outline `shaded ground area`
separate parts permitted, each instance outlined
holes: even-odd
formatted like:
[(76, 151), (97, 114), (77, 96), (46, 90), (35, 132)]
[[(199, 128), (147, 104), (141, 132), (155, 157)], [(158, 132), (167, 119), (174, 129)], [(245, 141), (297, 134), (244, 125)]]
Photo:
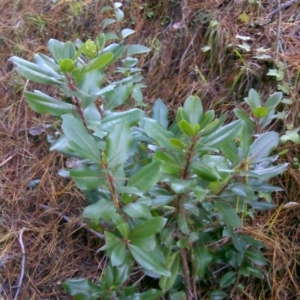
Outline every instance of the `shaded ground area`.
[[(27, 82), (15, 72), (8, 58), (14, 54), (30, 60), (34, 53), (40, 51), (47, 53), (46, 43), (51, 37), (62, 41), (93, 38), (100, 32), (103, 16), (98, 13), (103, 5), (109, 5), (111, 1), (71, 1), (3, 0), (0, 4), (0, 140), (0, 208), (0, 299), (13, 299), (20, 292), (18, 299), (70, 299), (58, 284), (68, 278), (79, 277), (98, 278), (106, 261), (96, 252), (101, 246), (101, 241), (81, 225), (81, 212), (87, 203), (70, 180), (60, 178), (56, 173), (65, 165), (65, 159), (62, 155), (49, 151), (45, 133), (33, 137), (28, 130), (37, 126), (38, 130), (49, 121), (49, 117), (35, 115), (27, 106), (23, 94), (24, 88), (31, 89), (38, 87)], [(220, 112), (229, 111), (228, 117), (233, 118), (232, 109), (239, 106), (240, 100), (247, 95), (249, 89), (254, 88), (261, 94), (263, 99), (279, 89), (285, 92), (286, 104), (280, 108), (287, 113), (284, 120), (271, 125), (281, 132), (299, 126), (300, 8), (296, 1), (284, 1), (288, 4), (276, 14), (277, 1), (215, 1), (177, 0), (145, 1), (123, 1), (125, 16), (124, 26), (137, 30), (130, 41), (146, 45), (152, 49), (151, 53), (140, 58), (141, 66), (144, 70), (145, 94), (146, 102), (150, 104), (158, 98), (162, 98), (173, 111), (192, 93), (201, 97), (206, 108), (214, 108)], [(265, 254), (270, 264), (265, 270), (267, 280), (250, 279), (243, 282), (245, 289), (242, 299), (297, 299), (300, 295), (300, 230), (299, 199), (300, 195), (299, 156), (299, 146), (291, 142), (281, 146), (280, 150), (288, 150), (280, 159), (290, 163), (289, 170), (275, 182), (285, 190), (273, 197), (278, 208), (255, 217), (243, 230), (266, 244)], [(275, 70), (272, 76), (267, 75), (270, 69)], [(55, 94), (55, 90), (48, 89), (47, 92)], [(63, 216), (70, 217), (69, 222)]]

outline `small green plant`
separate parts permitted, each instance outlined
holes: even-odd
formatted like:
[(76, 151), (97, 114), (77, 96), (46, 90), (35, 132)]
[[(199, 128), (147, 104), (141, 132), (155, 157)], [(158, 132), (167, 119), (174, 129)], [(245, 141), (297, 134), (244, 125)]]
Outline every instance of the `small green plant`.
[[(190, 96), (178, 110), (175, 119), (169, 122), (167, 106), (159, 98), (154, 105), (151, 116), (138, 107), (146, 106), (143, 102), (140, 69), (136, 67), (138, 60), (134, 55), (150, 51), (146, 47), (139, 45), (124, 45), (123, 39), (134, 32), (125, 28), (116, 38), (122, 39), (118, 44), (107, 39), (113, 35), (100, 34), (94, 41), (64, 43), (51, 39), (48, 44), (51, 57), (38, 53), (34, 56), (35, 63), (16, 57), (10, 58), (17, 66), (17, 71), (29, 80), (58, 87), (62, 96), (60, 100), (39, 91), (25, 93), (29, 106), (38, 113), (47, 113), (61, 120), (61, 129), (49, 139), (51, 148), (77, 160), (75, 165), (65, 171), (85, 194), (90, 203), (83, 211), (83, 217), (90, 227), (103, 234), (103, 246), (99, 249), (109, 260), (101, 277), (94, 282), (86, 279), (71, 279), (63, 284), (68, 293), (76, 299), (158, 299), (163, 296), (169, 299), (197, 299), (207, 292), (203, 287), (204, 282), (211, 287), (209, 299), (220, 299), (240, 293), (243, 288), (240, 282), (241, 277), (248, 276), (264, 277), (261, 267), (267, 263), (262, 253), (263, 244), (243, 232), (243, 223), (253, 217), (256, 210), (264, 210), (274, 207), (270, 200), (270, 194), (281, 189), (267, 183), (269, 179), (280, 174), (287, 168), (287, 164), (275, 164), (277, 156), (271, 154), (280, 142), (278, 133), (271, 131), (263, 132), (271, 121), (276, 118), (275, 109), (282, 97), (281, 93), (274, 94), (263, 104), (258, 94), (252, 89), (245, 100), (253, 113), (249, 116), (239, 107), (234, 112), (239, 119), (224, 125), (225, 114), (216, 119), (214, 110), (204, 111), (201, 100), (196, 96)], [(121, 111), (125, 104), (136, 107)], [(113, 64), (118, 76), (114, 76)], [(120, 10), (118, 3), (114, 9)]]

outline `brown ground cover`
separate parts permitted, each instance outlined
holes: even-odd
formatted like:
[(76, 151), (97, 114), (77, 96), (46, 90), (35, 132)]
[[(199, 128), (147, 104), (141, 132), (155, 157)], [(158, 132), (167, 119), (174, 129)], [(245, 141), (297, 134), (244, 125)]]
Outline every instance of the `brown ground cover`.
[[(50, 117), (37, 115), (29, 109), (23, 96), (23, 90), (37, 88), (17, 74), (8, 60), (11, 55), (18, 55), (30, 60), (34, 53), (40, 51), (47, 53), (46, 43), (49, 37), (64, 41), (79, 37), (83, 40), (95, 37), (100, 31), (103, 18), (99, 13), (101, 7), (111, 1), (97, 0), (74, 1), (2, 0), (0, 6), (0, 205), (0, 299), (17, 299), (70, 299), (59, 284), (67, 278), (86, 277), (93, 279), (101, 276), (102, 268), (106, 262), (97, 251), (102, 243), (80, 223), (82, 210), (87, 203), (72, 181), (60, 178), (56, 173), (64, 166), (65, 160), (62, 155), (49, 151), (45, 133), (35, 136), (30, 135), (31, 127), (40, 130)], [(300, 6), (297, 1), (281, 1), (288, 4), (278, 13), (271, 14), (277, 9), (277, 1), (166, 0), (156, 1), (123, 1), (126, 26), (135, 29), (136, 33), (130, 40), (150, 47), (153, 51), (140, 59), (144, 71), (145, 93), (146, 102), (151, 103), (160, 97), (167, 103), (171, 110), (175, 110), (187, 96), (196, 93), (201, 97), (206, 108), (215, 107), (220, 113), (227, 110), (232, 118), (230, 111), (239, 105), (241, 99), (246, 96), (250, 88), (254, 88), (261, 93), (263, 99), (278, 89), (277, 83), (284, 85), (290, 93), (286, 97), (291, 102), (280, 108), (288, 112), (282, 124), (274, 123), (282, 133), (290, 126), (299, 127)], [(280, 160), (291, 163), (288, 171), (275, 181), (284, 191), (273, 196), (278, 208), (256, 216), (243, 230), (266, 244), (265, 254), (270, 264), (265, 270), (267, 280), (249, 279), (243, 282), (245, 287), (243, 299), (300, 299), (300, 293), (300, 207), (299, 146), (289, 142), (278, 150), (289, 150)], [(268, 69), (276, 69), (276, 63), (285, 74), (281, 82), (267, 75)], [(267, 53), (271, 58), (256, 58)], [(202, 51), (205, 46), (210, 46), (210, 51)], [(242, 50), (247, 46), (244, 42), (250, 46), (249, 51)], [(54, 93), (49, 87), (45, 92)]]

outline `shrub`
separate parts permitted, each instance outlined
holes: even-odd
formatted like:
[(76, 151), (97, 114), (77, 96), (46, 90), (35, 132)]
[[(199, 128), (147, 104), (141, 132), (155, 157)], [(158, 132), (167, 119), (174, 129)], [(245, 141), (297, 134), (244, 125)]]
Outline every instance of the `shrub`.
[[(119, 37), (115, 34), (101, 34), (93, 41), (61, 42), (51, 39), (48, 44), (51, 57), (38, 53), (34, 56), (35, 63), (16, 57), (10, 58), (17, 66), (17, 71), (31, 81), (56, 86), (60, 91), (62, 99), (57, 99), (37, 90), (25, 93), (30, 108), (39, 113), (47, 113), (56, 117), (61, 121), (61, 130), (49, 139), (52, 149), (77, 159), (76, 166), (65, 171), (85, 194), (90, 203), (83, 211), (83, 217), (90, 227), (103, 234), (104, 245), (100, 250), (110, 259), (102, 275), (95, 283), (85, 279), (68, 280), (64, 285), (68, 293), (78, 299), (157, 299), (163, 296), (173, 299), (196, 299), (202, 292), (203, 282), (219, 287), (210, 292), (209, 299), (222, 299), (237, 292), (241, 276), (265, 277), (260, 267), (267, 263), (261, 252), (264, 245), (242, 231), (243, 223), (254, 216), (256, 210), (265, 210), (273, 207), (270, 194), (281, 189), (267, 183), (269, 179), (282, 173), (288, 164), (275, 165), (277, 156), (272, 154), (279, 142), (279, 134), (273, 131), (264, 131), (269, 123), (276, 117), (275, 109), (282, 99), (281, 93), (275, 93), (263, 105), (256, 91), (251, 90), (245, 101), (251, 109), (251, 116), (239, 108), (235, 109), (236, 120), (224, 125), (225, 114), (216, 119), (214, 110), (203, 111), (201, 100), (196, 95), (188, 97), (182, 107), (178, 109), (175, 120), (168, 121), (168, 108), (159, 98), (154, 105), (150, 116), (141, 109), (144, 105), (141, 91), (144, 87), (135, 55), (149, 51), (147, 47), (139, 45), (126, 45), (122, 40), (134, 31), (125, 28)], [(140, 285), (141, 279), (151, 277), (153, 281), (146, 281), (144, 286)], [(114, 8), (121, 18), (119, 3)]]

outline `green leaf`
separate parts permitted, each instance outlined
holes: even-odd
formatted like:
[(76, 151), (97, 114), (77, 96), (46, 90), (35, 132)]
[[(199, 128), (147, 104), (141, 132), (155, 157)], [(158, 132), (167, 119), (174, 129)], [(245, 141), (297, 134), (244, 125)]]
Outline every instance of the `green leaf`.
[(188, 299), (186, 297), (186, 295), (184, 291), (180, 291), (178, 292), (172, 293), (170, 296), (170, 300), (184, 300)]
[(283, 96), (282, 92), (277, 92), (273, 94), (272, 94), (263, 106), (269, 110), (269, 111), (276, 108), (277, 106), (281, 101)]
[(287, 163), (283, 164), (267, 168), (257, 168), (254, 173), (258, 175), (260, 179), (268, 180), (278, 175), (283, 173), (287, 168), (289, 164)]
[(150, 51), (150, 48), (146, 47), (142, 45), (136, 44), (132, 44), (127, 47), (127, 56), (131, 56), (135, 54), (139, 54), (146, 53)]
[(250, 147), (252, 140), (252, 136), (250, 130), (248, 126), (245, 122), (243, 122), (241, 131), (240, 136), (240, 144), (242, 151), (243, 157), (246, 158), (248, 157), (250, 151)]
[(73, 116), (68, 114), (69, 115), (63, 115), (62, 118), (63, 119), (62, 128), (66, 136), (69, 140), (69, 146), (76, 152), (84, 158), (89, 159), (94, 162), (99, 163), (100, 157), (100, 153), (99, 149), (95, 140), (88, 132), (81, 121), (77, 119)]
[(146, 205), (137, 203), (129, 203), (123, 207), (123, 211), (129, 216), (133, 218), (144, 218), (148, 219), (152, 218), (152, 216), (149, 209)]
[(103, 296), (101, 287), (97, 285), (92, 283), (90, 280), (86, 279), (71, 279), (69, 280), (62, 284), (63, 287), (71, 297), (73, 295), (75, 300), (95, 300), (100, 298)]
[(75, 56), (76, 51), (75, 46), (72, 42), (69, 41), (65, 43), (63, 43), (59, 41), (54, 39), (50, 39), (48, 42), (48, 47), (49, 51), (56, 62), (59, 62), (59, 60), (69, 59), (73, 60)]
[(105, 153), (106, 153), (107, 160), (110, 168), (114, 168), (120, 164), (122, 164), (128, 159), (131, 147), (133, 140), (132, 134), (129, 125), (126, 123), (116, 125), (113, 129), (109, 134), (107, 140), (106, 149)]
[(181, 120), (178, 124), (179, 128), (183, 134), (184, 133), (186, 135), (191, 137), (195, 135), (195, 131), (194, 130), (190, 123), (185, 120)]
[(216, 131), (211, 134), (200, 139), (199, 144), (203, 146), (210, 147), (218, 147), (222, 146), (227, 143), (233, 141), (239, 134), (241, 130), (241, 121), (238, 120), (231, 123), (220, 128)]
[(113, 215), (115, 214), (116, 210), (114, 205), (113, 202), (105, 200), (106, 199), (100, 199), (99, 201), (86, 207), (83, 212), (83, 217), (85, 221), (91, 223), (95, 224), (99, 224), (99, 222), (100, 218), (106, 220), (106, 221), (110, 221)]
[(220, 147), (221, 152), (223, 153), (225, 157), (229, 160), (235, 165), (236, 165), (240, 162), (240, 158), (238, 154), (238, 150), (235, 143), (234, 142), (230, 142), (232, 143), (229, 143)]
[(215, 111), (213, 110), (208, 110), (210, 111), (206, 111), (203, 115), (200, 121), (200, 123), (199, 123), (201, 128), (203, 129), (207, 126), (214, 120), (215, 116)]
[(185, 110), (183, 109), (185, 108), (180, 108), (177, 110), (176, 119), (177, 124), (181, 123), (180, 122), (180, 121), (184, 120), (188, 121), (188, 116)]
[(124, 103), (128, 100), (130, 93), (130, 89), (125, 85), (121, 85), (114, 88), (113, 93), (112, 93), (105, 95), (104, 96), (104, 97), (106, 100), (104, 104), (105, 111), (106, 110), (112, 110), (117, 107)]
[(64, 77), (58, 76), (54, 76), (54, 72), (49, 71), (46, 69), (39, 66), (38, 65), (15, 56), (14, 56), (10, 58), (10, 62), (11, 61), (17, 65), (17, 66), (16, 70), (23, 76), (29, 80), (39, 83), (46, 84), (60, 85), (64, 83), (65, 79)]
[(235, 250), (231, 247), (227, 249), (225, 253), (225, 256), (229, 264), (236, 269), (240, 266), (243, 260), (243, 253), (239, 252)]
[(112, 113), (102, 119), (102, 129), (106, 131), (110, 131), (113, 127), (119, 124), (124, 124), (126, 121), (130, 127), (136, 125), (140, 120), (144, 113), (142, 110), (138, 109), (131, 109), (131, 110), (123, 112), (118, 112)]
[(41, 92), (36, 90), (33, 91), (35, 92), (30, 92), (26, 91), (25, 96), (28, 101), (29, 107), (33, 110), (41, 114), (48, 113), (54, 116), (60, 116), (63, 114), (72, 113), (76, 111), (76, 107), (74, 105), (70, 104), (60, 101)]
[(237, 117), (241, 120), (245, 122), (247, 124), (252, 128), (254, 128), (255, 124), (256, 123), (252, 120), (250, 118), (242, 109), (238, 108), (233, 110), (235, 111), (234, 112)]
[(124, 14), (122, 10), (118, 8), (115, 8), (115, 15), (118, 22), (119, 22), (124, 18)]
[(103, 186), (105, 181), (106, 181), (106, 174), (101, 170), (99, 166), (95, 167), (89, 167), (85, 165), (82, 166), (78, 168), (72, 169), (69, 171), (70, 175), (74, 180), (79, 188), (82, 190), (92, 190), (99, 187)]
[(213, 182), (218, 180), (221, 178), (215, 166), (215, 165), (203, 162), (197, 161), (195, 163), (194, 161), (191, 165), (192, 170), (196, 173), (196, 175), (208, 181)]
[(153, 119), (159, 122), (162, 126), (162, 127), (166, 129), (168, 126), (168, 109), (167, 107), (161, 99), (160, 98), (156, 100), (153, 106)]
[(300, 144), (300, 137), (298, 131), (299, 133), (300, 128), (297, 128), (291, 131), (286, 130), (285, 134), (280, 137), (280, 142), (283, 144), (288, 143), (286, 142), (291, 141), (298, 145)]
[(252, 112), (253, 112), (254, 117), (259, 118), (263, 118), (268, 115), (269, 112), (267, 108), (260, 106), (255, 108), (254, 108)]
[[(129, 233), (129, 224), (127, 223), (122, 223), (117, 226), (117, 228), (118, 230), (124, 238), (127, 238)], [(113, 221), (116, 225), (117, 218), (123, 219), (120, 215), (116, 214), (115, 213), (113, 217)], [(124, 220), (121, 221), (124, 222)], [(117, 216), (119, 217), (116, 217)]]
[(227, 226), (236, 227), (241, 227), (242, 225), (242, 223), (240, 219), (232, 207), (226, 202), (219, 199), (216, 201), (215, 202), (217, 211), (220, 217), (221, 221), (223, 221)]
[(199, 278), (199, 279), (203, 278), (207, 269), (207, 268), (212, 261), (212, 256), (208, 249), (204, 247), (198, 246), (199, 247), (195, 248), (194, 254), (194, 258), (196, 269), (197, 275)]
[(247, 243), (244, 239), (242, 235), (233, 233), (234, 234), (231, 234), (232, 243), (236, 250), (243, 253), (246, 249), (247, 245)]
[(251, 163), (255, 164), (256, 163), (261, 162), (261, 159), (266, 157), (278, 146), (279, 142), (279, 134), (276, 132), (272, 131), (261, 134), (258, 138), (257, 138), (251, 146), (250, 148), (249, 157), (251, 157)]
[(170, 271), (171, 275), (170, 277), (165, 276), (161, 276), (160, 280), (159, 281), (159, 286), (163, 291), (167, 291), (171, 289), (178, 275), (180, 263), (180, 259), (178, 254), (176, 252), (168, 257), (166, 265), (166, 268)]
[(181, 163), (184, 163), (182, 162), (180, 163), (174, 160), (170, 153), (157, 151), (158, 152), (155, 152), (153, 157), (154, 161), (158, 160), (159, 161), (163, 161), (164, 163), (161, 167), (161, 172), (169, 174), (177, 174), (181, 169)]
[(120, 298), (120, 300), (154, 300), (161, 299), (162, 296), (163, 298), (163, 292), (159, 290), (155, 289), (150, 289), (145, 292), (141, 293), (136, 293), (131, 296), (124, 298), (126, 299)]
[(159, 180), (161, 176), (160, 169), (161, 163), (160, 161), (156, 161), (149, 164), (142, 168), (136, 173), (131, 176), (128, 181), (127, 186), (131, 186), (135, 187), (139, 190), (145, 192), (147, 191), (156, 184)]
[(110, 259), (111, 257), (110, 263), (111, 261), (112, 266), (119, 266), (123, 264), (125, 260), (126, 256), (126, 247), (124, 243), (120, 240), (120, 243), (114, 247), (114, 248), (111, 254)]
[(92, 71), (96, 69), (102, 69), (106, 66), (110, 64), (114, 56), (113, 53), (108, 52), (101, 55), (92, 60), (84, 67), (83, 72), (84, 73), (86, 73)]
[(248, 96), (244, 99), (245, 101), (250, 107), (252, 111), (256, 108), (260, 106), (261, 106), (261, 100), (259, 95), (254, 89), (250, 89)]
[(104, 29), (110, 25), (116, 23), (116, 20), (111, 18), (106, 19), (103, 23), (102, 28)]
[(233, 284), (237, 278), (237, 273), (232, 271), (230, 271), (223, 275), (221, 279), (220, 280), (220, 286), (223, 288), (227, 287)]
[(226, 298), (227, 297), (227, 293), (223, 292), (225, 291), (217, 290), (215, 290), (209, 293), (209, 300), (222, 300)]
[(130, 243), (142, 249), (143, 249), (148, 252), (150, 251), (154, 251), (154, 250), (156, 246), (156, 240), (154, 235), (151, 235), (151, 236), (140, 238), (132, 238), (130, 239)]
[(186, 217), (184, 213), (179, 213), (177, 219), (178, 228), (179, 228), (182, 233), (187, 235), (189, 233), (189, 229), (188, 225), (186, 221)]
[(267, 260), (265, 258), (259, 250), (251, 249), (247, 249), (245, 252), (245, 256), (249, 259), (254, 263), (260, 266), (263, 266), (267, 264)]
[(104, 246), (99, 249), (102, 251), (108, 249), (114, 248), (115, 247), (120, 243), (121, 239), (117, 236), (110, 232), (106, 231), (103, 233), (105, 234), (105, 238), (106, 244)]
[(203, 108), (202, 103), (199, 97), (197, 96), (191, 96), (186, 99), (186, 100), (183, 107), (188, 117), (188, 120), (191, 125), (192, 125), (196, 124), (200, 122), (203, 115)]
[(160, 264), (157, 260), (156, 255), (151, 252), (146, 252), (142, 249), (131, 244), (129, 244), (129, 248), (135, 260), (145, 269), (149, 271), (151, 271), (164, 276), (169, 276), (171, 275), (169, 270), (168, 270)]
[(132, 229), (129, 234), (129, 239), (140, 238), (147, 237), (155, 234), (159, 232), (165, 226), (167, 219), (160, 217), (155, 217), (148, 220), (144, 221)]
[(167, 149), (171, 150), (175, 148), (176, 149), (170, 142), (169, 139), (174, 138), (174, 135), (169, 131), (164, 128), (163, 128), (161, 124), (155, 120), (147, 118), (148, 119), (144, 119), (145, 125), (144, 124), (144, 129), (148, 136), (156, 141), (158, 145)]
[(127, 29), (123, 29), (121, 32), (122, 38), (124, 39), (130, 35), (134, 33), (135, 33), (135, 31), (131, 29), (125, 28)]

